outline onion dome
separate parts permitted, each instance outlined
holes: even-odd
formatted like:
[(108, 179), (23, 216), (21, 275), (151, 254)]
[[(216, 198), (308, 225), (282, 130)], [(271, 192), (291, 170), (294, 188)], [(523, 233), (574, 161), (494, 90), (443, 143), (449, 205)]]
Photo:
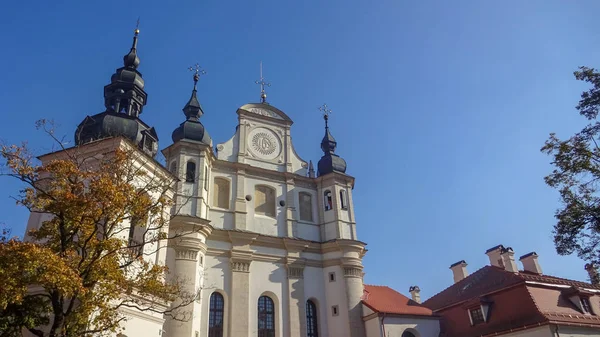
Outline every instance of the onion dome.
[(204, 113), (197, 96), (197, 84), (201, 75), (206, 73), (196, 64), (196, 68), (189, 68), (196, 71), (193, 77), (194, 85), (192, 93), (190, 98), (182, 110), (187, 119), (177, 128), (173, 131), (172, 136), (173, 143), (184, 139), (202, 142), (207, 145), (211, 145), (212, 141), (208, 133), (199, 119)]
[(136, 144), (139, 148), (150, 156), (154, 157), (158, 151), (158, 139), (155, 129), (144, 123), (139, 117), (147, 101), (147, 95), (144, 89), (144, 81), (141, 74), (137, 69), (140, 63), (137, 53), (137, 46), (139, 29), (135, 28), (132, 46), (128, 54), (123, 57), (124, 66), (118, 69), (111, 77), (111, 83), (104, 87), (105, 111), (93, 116), (87, 116), (79, 125), (75, 134), (75, 143), (80, 145), (101, 139), (112, 137), (126, 137)]
[(325, 127), (325, 134), (321, 142), (321, 148), (324, 154), (321, 158), (318, 163), (318, 177), (332, 172), (345, 173), (346, 169), (346, 163), (344, 159), (335, 154), (335, 150), (337, 146), (337, 143), (335, 139), (331, 134), (329, 130), (328, 123), (328, 112), (324, 113)]

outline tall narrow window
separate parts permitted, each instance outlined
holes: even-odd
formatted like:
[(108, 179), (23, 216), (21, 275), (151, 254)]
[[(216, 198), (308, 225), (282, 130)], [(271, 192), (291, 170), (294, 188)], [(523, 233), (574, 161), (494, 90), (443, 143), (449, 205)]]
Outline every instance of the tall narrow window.
[(299, 195), (299, 204), (300, 216), (300, 220), (307, 221), (313, 221), (312, 201), (312, 197), (310, 193), (304, 192), (300, 192)]
[(176, 175), (177, 167), (177, 165), (175, 161), (173, 161), (170, 165), (169, 171), (173, 174)]
[(255, 187), (255, 213), (259, 214), (263, 214), (268, 216), (275, 217), (275, 190), (267, 186), (259, 185)]
[(343, 190), (340, 190), (340, 196), (341, 208), (344, 209), (348, 209), (347, 194), (346, 190), (345, 189), (341, 189)]
[(144, 245), (145, 241), (144, 239), (145, 231), (145, 227), (141, 225), (143, 220), (136, 217), (131, 217), (130, 222), (129, 234), (128, 239), (128, 245), (129, 249), (134, 256), (138, 257), (143, 254)]
[(210, 298), (209, 326), (209, 330), (208, 337), (223, 337), (224, 313), (224, 301), (223, 297), (220, 293), (214, 292)]
[(258, 337), (275, 337), (275, 322), (274, 305), (273, 301), (270, 297), (266, 296), (260, 296), (258, 303)]
[(317, 313), (317, 309), (315, 304), (313, 301), (309, 300), (306, 302), (307, 324), (307, 337), (318, 337)]
[(333, 208), (332, 195), (331, 191), (328, 190), (324, 192), (324, 205), (325, 211), (331, 210)]
[(230, 195), (230, 185), (229, 180), (222, 178), (216, 177), (218, 178), (214, 178), (213, 202), (213, 205), (218, 208), (229, 209)]
[(190, 161), (188, 163), (187, 161), (186, 172), (186, 181), (189, 182), (195, 182), (196, 172), (196, 165), (194, 162)]

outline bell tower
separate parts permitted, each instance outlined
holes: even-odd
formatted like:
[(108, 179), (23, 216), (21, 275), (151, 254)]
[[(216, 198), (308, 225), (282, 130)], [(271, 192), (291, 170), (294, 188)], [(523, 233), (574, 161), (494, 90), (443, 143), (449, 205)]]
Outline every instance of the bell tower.
[(77, 145), (81, 145), (98, 140), (111, 137), (124, 137), (131, 141), (147, 154), (154, 157), (158, 151), (158, 137), (154, 128), (144, 123), (139, 117), (147, 101), (147, 94), (144, 90), (144, 81), (141, 74), (138, 70), (140, 59), (137, 54), (137, 48), (139, 29), (135, 28), (132, 46), (129, 52), (123, 57), (124, 67), (118, 68), (111, 78), (111, 83), (104, 87), (105, 112), (86, 117), (79, 125), (75, 133), (75, 141)]

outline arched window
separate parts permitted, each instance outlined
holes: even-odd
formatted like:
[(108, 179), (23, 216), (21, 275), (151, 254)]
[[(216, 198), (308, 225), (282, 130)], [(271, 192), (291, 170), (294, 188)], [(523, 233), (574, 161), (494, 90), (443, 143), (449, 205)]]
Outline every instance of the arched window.
[(261, 296), (258, 301), (258, 337), (275, 337), (275, 320), (274, 305), (273, 301), (270, 297), (266, 296)]
[(348, 207), (347, 197), (347, 193), (345, 189), (341, 189), (343, 190), (340, 190), (340, 196), (341, 208), (343, 209), (347, 209)]
[(209, 326), (209, 330), (208, 337), (223, 337), (224, 313), (224, 298), (220, 293), (214, 292), (210, 298)]
[(402, 337), (416, 337), (415, 334), (414, 334), (411, 332), (407, 330), (402, 333)]
[(309, 299), (306, 303), (307, 325), (307, 337), (318, 337), (317, 312), (317, 309), (315, 303)]
[(218, 208), (229, 209), (230, 197), (230, 185), (229, 180), (222, 178), (216, 177), (214, 180), (213, 201), (213, 205)]
[(195, 182), (196, 178), (196, 165), (194, 162), (190, 161), (188, 161), (186, 167), (186, 182)]
[(333, 207), (332, 195), (331, 191), (328, 190), (324, 192), (324, 205), (325, 211), (331, 210)]
[(299, 195), (299, 202), (300, 220), (307, 221), (313, 221), (312, 202), (312, 197), (310, 193), (304, 192), (300, 192)]
[(275, 217), (275, 190), (267, 186), (259, 185), (255, 187), (255, 213), (259, 214), (263, 214), (268, 216)]

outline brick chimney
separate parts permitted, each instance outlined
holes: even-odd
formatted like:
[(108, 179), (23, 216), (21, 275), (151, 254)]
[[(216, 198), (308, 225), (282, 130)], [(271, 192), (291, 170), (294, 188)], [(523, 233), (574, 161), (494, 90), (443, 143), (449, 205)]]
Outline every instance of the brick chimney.
[(455, 263), (450, 266), (451, 271), (452, 269), (454, 279), (454, 283), (456, 283), (460, 281), (468, 276), (468, 273), (466, 268), (467, 264), (464, 260)]
[(523, 265), (523, 267), (524, 271), (525, 271), (537, 274), (542, 274), (542, 270), (538, 262), (538, 256), (535, 252), (531, 252), (529, 253), (524, 255), (519, 258), (521, 259), (519, 259)]
[(512, 248), (511, 247), (507, 247), (501, 250), (501, 258), (503, 262), (505, 270), (510, 272), (517, 273), (519, 272), (514, 256), (514, 252)]
[(412, 300), (420, 304), (421, 304), (420, 292), (420, 288), (417, 286), (411, 286), (409, 289), (410, 295), (411, 293)]
[(598, 269), (596, 265), (592, 263), (589, 263), (585, 265), (585, 269), (588, 273), (590, 281), (592, 284), (596, 285), (600, 284), (600, 275), (598, 271)]
[(490, 261), (490, 265), (498, 267), (504, 268), (504, 264), (501, 257), (501, 252), (504, 248), (504, 246), (502, 245), (498, 245), (496, 246), (491, 248), (486, 251), (486, 255), (488, 255)]

